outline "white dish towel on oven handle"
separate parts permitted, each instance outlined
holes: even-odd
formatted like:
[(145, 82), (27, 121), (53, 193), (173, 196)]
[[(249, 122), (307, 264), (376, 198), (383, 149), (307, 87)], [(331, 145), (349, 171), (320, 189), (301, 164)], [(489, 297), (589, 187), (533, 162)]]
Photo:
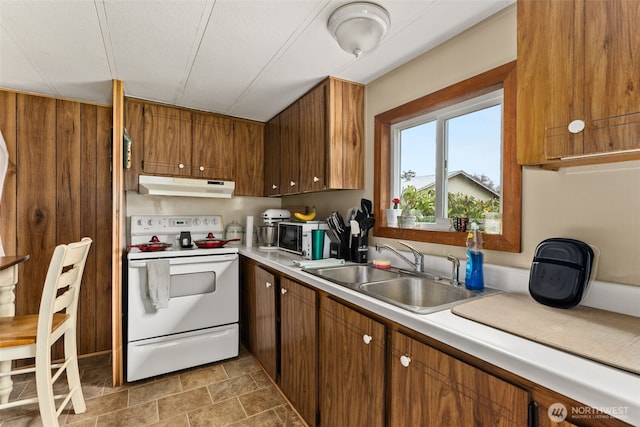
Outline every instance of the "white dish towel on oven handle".
[[(5, 178), (8, 167), (8, 163), (9, 155), (4, 138), (0, 130), (0, 202), (2, 197)], [(0, 237), (0, 256), (4, 256), (5, 252), (2, 244), (1, 235)]]
[(147, 268), (147, 274), (148, 292), (151, 303), (156, 309), (161, 309), (168, 308), (170, 293), (170, 264), (168, 260), (150, 260), (146, 262)]

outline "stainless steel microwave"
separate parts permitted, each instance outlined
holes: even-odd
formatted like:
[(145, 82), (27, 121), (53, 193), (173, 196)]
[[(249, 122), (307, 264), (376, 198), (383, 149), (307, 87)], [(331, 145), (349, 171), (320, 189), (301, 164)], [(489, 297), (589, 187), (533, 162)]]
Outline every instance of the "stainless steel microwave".
[[(321, 222), (287, 222), (283, 221), (278, 223), (278, 238), (277, 245), (279, 249), (292, 253), (300, 255), (306, 259), (311, 259), (312, 247), (312, 230), (320, 229), (324, 230), (328, 230), (328, 224)], [(326, 233), (323, 251), (323, 258), (328, 258), (330, 242)]]

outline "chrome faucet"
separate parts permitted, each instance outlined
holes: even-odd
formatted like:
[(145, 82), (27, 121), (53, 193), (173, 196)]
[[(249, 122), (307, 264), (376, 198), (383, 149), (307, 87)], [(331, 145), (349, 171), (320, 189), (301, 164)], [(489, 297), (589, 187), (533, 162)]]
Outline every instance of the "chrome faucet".
[(460, 262), (458, 258), (452, 255), (448, 255), (447, 260), (452, 262), (452, 271), (451, 284), (454, 286), (460, 286), (461, 284), (459, 281), (459, 270)]
[(420, 273), (424, 272), (424, 257), (422, 253), (408, 244), (398, 240), (398, 243), (403, 245), (410, 249), (414, 253), (415, 262), (411, 261), (392, 247), (385, 244), (376, 244), (376, 251), (381, 252), (383, 248), (389, 250), (413, 267), (415, 271)]

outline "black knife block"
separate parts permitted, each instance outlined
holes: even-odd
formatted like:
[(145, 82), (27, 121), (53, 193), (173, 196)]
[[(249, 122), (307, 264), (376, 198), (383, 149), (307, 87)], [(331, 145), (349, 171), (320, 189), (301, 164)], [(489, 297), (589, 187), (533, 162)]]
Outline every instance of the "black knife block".
[(368, 263), (368, 233), (364, 235), (358, 235), (352, 236), (351, 241), (351, 250), (350, 254), (352, 262), (359, 263)]
[(339, 259), (350, 260), (350, 254), (348, 248), (342, 241), (338, 242), (332, 241), (330, 244), (330, 250), (329, 257)]

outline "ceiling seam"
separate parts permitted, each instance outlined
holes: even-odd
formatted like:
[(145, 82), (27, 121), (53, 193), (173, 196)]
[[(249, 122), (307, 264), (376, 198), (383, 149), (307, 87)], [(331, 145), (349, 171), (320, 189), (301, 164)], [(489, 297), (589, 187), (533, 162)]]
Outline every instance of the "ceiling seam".
[[(195, 65), (196, 59), (201, 48), (207, 28), (212, 17), (216, 2), (216, 0), (211, 1), (207, 1), (205, 5), (209, 6), (203, 10), (198, 28), (199, 35), (197, 31), (194, 40), (194, 45), (195, 49), (192, 48), (191, 54), (186, 62), (185, 72), (182, 79), (179, 84), (174, 95), (174, 105), (180, 105), (183, 96), (193, 69)], [(202, 18), (206, 16), (206, 20)]]
[(113, 45), (111, 41), (106, 8), (106, 3), (102, 0), (94, 0), (94, 5), (98, 22), (100, 28), (101, 36), (106, 57), (112, 79), (118, 79), (118, 74), (117, 67), (113, 50)]
[(0, 26), (3, 30), (13, 42), (25, 59), (31, 66), (35, 72), (40, 78), (45, 85), (51, 90), (56, 97), (62, 97), (58, 91), (54, 85), (40, 72), (39, 68), (33, 61), (28, 54), (26, 50), (17, 40), (17, 36), (4, 26), (0, 24)]
[(287, 39), (271, 58), (260, 70), (238, 96), (233, 103), (230, 104), (224, 113), (227, 113), (240, 102), (253, 87), (258, 79), (277, 59), (283, 55), (304, 32), (319, 15), (328, 7), (330, 0), (325, 0), (323, 5), (321, 1), (317, 8), (309, 14), (307, 19), (301, 23), (291, 35)]

